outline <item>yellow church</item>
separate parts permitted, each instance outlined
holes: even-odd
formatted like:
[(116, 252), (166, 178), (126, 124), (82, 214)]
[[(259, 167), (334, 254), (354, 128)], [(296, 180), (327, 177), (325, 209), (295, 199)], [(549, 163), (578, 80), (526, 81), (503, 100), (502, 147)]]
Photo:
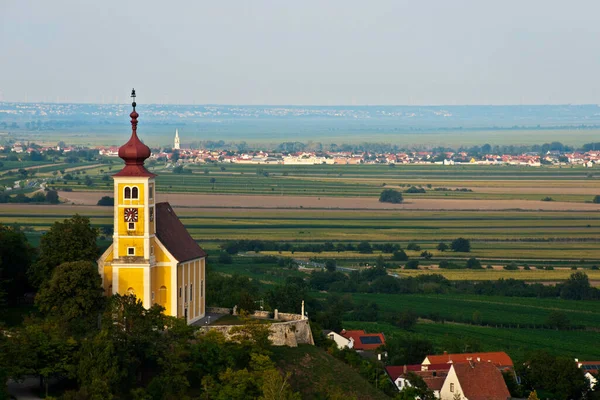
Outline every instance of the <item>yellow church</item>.
[(191, 324), (205, 316), (205, 268), (206, 254), (190, 235), (168, 202), (156, 203), (155, 180), (156, 175), (148, 171), (144, 166), (144, 161), (152, 155), (149, 147), (142, 143), (137, 135), (138, 114), (135, 109), (135, 90), (132, 90), (133, 110), (131, 114), (132, 135), (128, 142), (120, 147), (118, 155), (125, 161), (125, 167), (113, 176), (114, 182), (114, 228), (113, 243), (98, 260), (98, 267), (106, 295), (119, 294), (133, 294), (143, 302), (144, 307), (149, 308), (155, 303), (165, 307), (165, 314), (186, 319)]

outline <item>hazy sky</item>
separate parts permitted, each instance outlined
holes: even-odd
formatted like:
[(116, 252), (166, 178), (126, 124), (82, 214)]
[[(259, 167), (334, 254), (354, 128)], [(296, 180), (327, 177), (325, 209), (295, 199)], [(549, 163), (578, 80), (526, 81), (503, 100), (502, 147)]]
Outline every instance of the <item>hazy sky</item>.
[(596, 0), (380, 0), (239, 0), (187, 1), (147, 0), (0, 0), (0, 101), (125, 102), (132, 86), (138, 91), (138, 102), (196, 104), (505, 104), (600, 103), (600, 1)]

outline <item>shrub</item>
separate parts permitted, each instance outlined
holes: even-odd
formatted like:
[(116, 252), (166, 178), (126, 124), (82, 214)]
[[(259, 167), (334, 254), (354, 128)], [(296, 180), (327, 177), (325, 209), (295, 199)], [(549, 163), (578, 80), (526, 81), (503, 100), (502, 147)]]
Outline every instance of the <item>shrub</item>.
[(551, 197), (547, 196), (543, 198), (542, 197), (541, 201), (553, 201), (555, 200)]
[(366, 242), (361, 242), (357, 245), (357, 249), (359, 253), (364, 254), (371, 254), (373, 251), (371, 246), (370, 243), (365, 241)]
[(114, 198), (109, 196), (103, 196), (97, 203), (98, 206), (114, 206)]
[(505, 266), (504, 267), (505, 270), (517, 270), (519, 269), (517, 263), (513, 261), (514, 262), (512, 262)]
[(600, 195), (596, 195), (593, 199), (593, 203), (600, 204)]
[(413, 242), (409, 243), (406, 248), (408, 249), (406, 250), (416, 251), (420, 251), (421, 249), (421, 247), (417, 244)]
[(393, 261), (407, 261), (409, 257), (408, 257), (404, 251), (405, 250), (398, 250), (393, 253), (392, 258)]
[(402, 203), (403, 199), (403, 197), (401, 193), (396, 190), (392, 189), (386, 189), (381, 192), (379, 200), (380, 202), (384, 202), (396, 204)]
[(439, 251), (443, 252), (449, 248), (449, 247), (446, 243), (442, 242), (441, 242), (437, 245), (436, 249)]
[(418, 188), (414, 186), (411, 186), (411, 187), (405, 190), (404, 193), (412, 193), (410, 194), (419, 193), (426, 193), (426, 190), (423, 188)]
[(458, 252), (470, 252), (471, 247), (470, 246), (470, 241), (467, 239), (461, 237), (456, 239), (452, 241), (451, 246), (450, 246), (453, 251)]
[(471, 269), (482, 269), (480, 261), (473, 257), (469, 259), (468, 259), (466, 264), (466, 268)]
[(423, 251), (420, 256), (427, 260), (431, 259), (433, 255), (432, 253), (427, 251)]
[(409, 269), (414, 270), (418, 269), (419, 263), (419, 261), (417, 260), (410, 260), (405, 264), (404, 269)]

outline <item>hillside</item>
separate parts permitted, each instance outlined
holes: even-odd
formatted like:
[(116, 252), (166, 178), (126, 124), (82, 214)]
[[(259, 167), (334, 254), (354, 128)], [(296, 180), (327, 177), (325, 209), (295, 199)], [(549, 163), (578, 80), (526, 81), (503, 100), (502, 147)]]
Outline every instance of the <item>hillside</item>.
[(294, 391), (301, 392), (303, 399), (342, 399), (349, 400), (354, 399), (358, 400), (365, 399), (390, 399), (386, 395), (376, 389), (349, 366), (338, 360), (318, 347), (306, 345), (301, 345), (297, 348), (279, 347), (273, 348), (273, 357), (276, 361), (279, 369), (292, 374), (290, 383)]

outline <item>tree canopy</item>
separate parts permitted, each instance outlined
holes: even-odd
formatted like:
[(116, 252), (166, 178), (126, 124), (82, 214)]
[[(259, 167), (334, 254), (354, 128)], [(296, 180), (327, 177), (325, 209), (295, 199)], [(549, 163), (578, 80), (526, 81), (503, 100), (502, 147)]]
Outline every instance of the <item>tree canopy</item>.
[(0, 224), (0, 291), (6, 292), (6, 298), (9, 304), (13, 304), (17, 302), (18, 298), (24, 294), (30, 288), (27, 277), (27, 273), (30, 267), (32, 260), (33, 250), (29, 244), (24, 234), (18, 228), (5, 226)]
[(35, 302), (39, 310), (44, 314), (55, 317), (69, 325), (76, 325), (80, 327), (86, 324), (94, 326), (104, 301), (103, 292), (101, 285), (101, 279), (96, 264), (88, 261), (65, 262), (54, 269), (51, 279), (45, 282), (40, 289), (36, 297)]
[(96, 243), (98, 233), (97, 229), (91, 226), (89, 218), (77, 214), (70, 219), (66, 219), (62, 222), (55, 222), (51, 228), (41, 239), (39, 250), (40, 254), (38, 259), (31, 267), (29, 275), (31, 282), (37, 287), (41, 287), (42, 284), (50, 279), (55, 268), (62, 263), (76, 261), (87, 261), (96, 262), (99, 255), (99, 249)]
[(398, 204), (403, 202), (403, 198), (402, 193), (398, 192), (397, 190), (391, 189), (385, 189), (381, 192), (379, 200), (381, 202), (385, 202), (389, 203)]
[(458, 252), (470, 252), (471, 248), (470, 241), (467, 239), (461, 237), (452, 241), (450, 246), (453, 251)]

